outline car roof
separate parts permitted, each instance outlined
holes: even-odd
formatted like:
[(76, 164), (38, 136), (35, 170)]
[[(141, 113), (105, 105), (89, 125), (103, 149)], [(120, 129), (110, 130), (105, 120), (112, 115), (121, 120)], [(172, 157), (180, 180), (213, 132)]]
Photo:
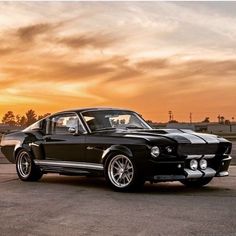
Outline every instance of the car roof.
[(78, 113), (87, 111), (91, 111), (106, 110), (119, 110), (128, 111), (132, 111), (132, 110), (120, 108), (108, 107), (87, 107), (85, 108), (77, 108), (65, 110), (58, 112), (56, 113), (71, 112), (76, 112)]

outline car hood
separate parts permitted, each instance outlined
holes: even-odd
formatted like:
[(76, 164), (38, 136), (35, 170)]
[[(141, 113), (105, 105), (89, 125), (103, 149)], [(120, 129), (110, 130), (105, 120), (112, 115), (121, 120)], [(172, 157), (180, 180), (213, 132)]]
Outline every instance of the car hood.
[(116, 130), (116, 135), (121, 136), (133, 138), (140, 138), (145, 139), (149, 141), (154, 141), (160, 138), (160, 137), (168, 139), (174, 141), (178, 143), (187, 143), (200, 144), (211, 143), (230, 142), (225, 139), (212, 134), (198, 133), (191, 130), (177, 129), (153, 129), (143, 130), (138, 130), (117, 131)]

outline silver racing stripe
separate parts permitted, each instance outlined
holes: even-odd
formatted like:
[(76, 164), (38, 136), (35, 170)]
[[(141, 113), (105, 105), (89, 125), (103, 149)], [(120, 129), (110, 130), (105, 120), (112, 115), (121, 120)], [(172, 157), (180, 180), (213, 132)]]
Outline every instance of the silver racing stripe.
[(208, 143), (219, 143), (219, 141), (216, 136), (212, 135), (199, 133), (197, 133), (193, 134), (203, 139)]
[(181, 129), (182, 132), (187, 133), (194, 136), (199, 138), (203, 140), (207, 143), (219, 143), (219, 141), (216, 135), (206, 134), (201, 133), (197, 133), (191, 130), (187, 130)]
[(206, 143), (203, 139), (191, 134), (187, 133), (174, 133), (175, 137), (183, 137), (189, 141), (193, 144), (204, 144)]

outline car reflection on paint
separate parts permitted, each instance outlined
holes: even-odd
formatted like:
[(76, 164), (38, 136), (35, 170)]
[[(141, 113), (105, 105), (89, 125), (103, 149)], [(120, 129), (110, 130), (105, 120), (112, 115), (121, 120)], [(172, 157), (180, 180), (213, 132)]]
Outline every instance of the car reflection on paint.
[(1, 141), (1, 150), (8, 160), (16, 164), (17, 174), (22, 181), (37, 181), (46, 173), (57, 173), (67, 175), (85, 175), (104, 176), (112, 188), (119, 191), (126, 191), (141, 187), (145, 181), (155, 182), (166, 181), (179, 181), (187, 186), (198, 187), (208, 184), (215, 177), (228, 176), (228, 168), (231, 160), (230, 153), (232, 145), (226, 139), (213, 135), (197, 133), (189, 130), (165, 129), (153, 129), (135, 112), (123, 109), (107, 108), (88, 108), (84, 109), (77, 109), (59, 112), (39, 121), (20, 132), (5, 134)]

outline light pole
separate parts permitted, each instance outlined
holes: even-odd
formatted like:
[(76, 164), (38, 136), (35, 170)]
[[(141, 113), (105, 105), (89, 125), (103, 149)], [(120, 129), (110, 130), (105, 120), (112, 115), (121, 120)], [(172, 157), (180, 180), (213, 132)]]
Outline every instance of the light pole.
[(168, 112), (169, 116), (169, 123), (172, 119), (172, 111), (170, 111)]
[(232, 122), (230, 122), (230, 132), (234, 131), (232, 129), (232, 125), (234, 122), (234, 117), (232, 117)]

